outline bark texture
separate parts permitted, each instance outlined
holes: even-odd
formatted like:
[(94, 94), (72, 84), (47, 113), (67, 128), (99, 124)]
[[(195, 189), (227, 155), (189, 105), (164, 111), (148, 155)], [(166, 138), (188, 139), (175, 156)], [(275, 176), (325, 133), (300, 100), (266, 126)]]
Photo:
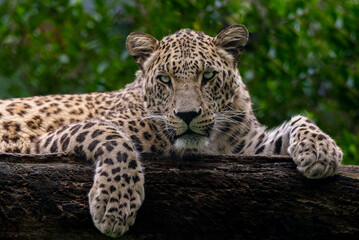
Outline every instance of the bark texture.
[[(145, 168), (146, 189), (146, 199), (137, 216), (135, 224), (121, 239), (325, 239), (358, 239), (359, 233), (359, 166), (343, 166), (339, 175), (323, 180), (307, 180), (296, 171), (294, 164), (289, 157), (233, 156), (193, 156), (181, 161), (173, 159), (159, 159), (152, 155), (145, 154), (142, 161)], [(70, 157), (64, 156), (26, 156), (4, 154), (0, 156), (0, 239), (110, 239), (98, 232), (93, 225), (89, 214), (87, 194), (92, 184), (94, 168)]]

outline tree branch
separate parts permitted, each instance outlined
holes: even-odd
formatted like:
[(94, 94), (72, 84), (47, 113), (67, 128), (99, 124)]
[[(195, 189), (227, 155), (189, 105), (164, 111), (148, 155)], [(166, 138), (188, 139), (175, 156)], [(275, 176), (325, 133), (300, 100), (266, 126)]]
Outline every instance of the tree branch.
[[(342, 166), (340, 175), (322, 180), (308, 180), (301, 176), (296, 170), (290, 158), (281, 156), (272, 157), (254, 156), (191, 156), (181, 161), (173, 159), (160, 159), (154, 155), (145, 154), (142, 161), (145, 169), (146, 188), (146, 199), (137, 216), (135, 224), (121, 239), (310, 239), (318, 238), (349, 239), (359, 235), (359, 166)], [(32, 156), (0, 154), (0, 239), (109, 239), (96, 230), (92, 223), (89, 212), (87, 194), (92, 186), (94, 167), (83, 163), (77, 159), (65, 156)]]

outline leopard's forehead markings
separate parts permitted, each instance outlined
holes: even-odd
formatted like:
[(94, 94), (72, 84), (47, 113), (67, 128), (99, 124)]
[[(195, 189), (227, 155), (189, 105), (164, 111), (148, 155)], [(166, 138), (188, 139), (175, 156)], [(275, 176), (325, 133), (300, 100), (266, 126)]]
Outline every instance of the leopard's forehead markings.
[(186, 29), (182, 29), (182, 30), (167, 36), (162, 39), (160, 43), (160, 47), (165, 47), (169, 44), (173, 44), (173, 42), (176, 42), (181, 44), (186, 43), (195, 46), (200, 42), (210, 44), (212, 44), (213, 38), (201, 32), (199, 32), (192, 30)]
[(201, 32), (187, 29), (183, 29), (175, 33), (165, 37), (160, 41), (159, 48), (160, 52), (157, 60), (159, 64), (157, 68), (158, 71), (169, 72), (174, 75), (178, 75), (180, 77), (184, 77), (190, 75), (197, 75), (204, 69), (210, 69), (214, 64), (214, 57), (216, 57), (215, 48), (213, 42), (213, 38)]

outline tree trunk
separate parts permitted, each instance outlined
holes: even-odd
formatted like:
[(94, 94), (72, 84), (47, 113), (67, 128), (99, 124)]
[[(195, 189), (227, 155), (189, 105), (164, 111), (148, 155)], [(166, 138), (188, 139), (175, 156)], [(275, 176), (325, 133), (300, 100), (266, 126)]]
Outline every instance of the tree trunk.
[[(353, 239), (359, 236), (359, 166), (343, 166), (339, 175), (323, 180), (309, 180), (299, 174), (290, 158), (281, 156), (272, 157), (254, 156), (191, 156), (181, 161), (173, 159), (160, 159), (152, 155), (144, 154), (142, 163), (145, 168), (145, 182), (146, 198), (138, 213), (135, 225), (120, 239), (324, 239)], [(92, 184), (94, 168), (76, 159), (65, 156), (32, 156), (0, 154), (0, 239), (110, 239), (98, 232), (92, 223), (89, 212), (87, 194)]]

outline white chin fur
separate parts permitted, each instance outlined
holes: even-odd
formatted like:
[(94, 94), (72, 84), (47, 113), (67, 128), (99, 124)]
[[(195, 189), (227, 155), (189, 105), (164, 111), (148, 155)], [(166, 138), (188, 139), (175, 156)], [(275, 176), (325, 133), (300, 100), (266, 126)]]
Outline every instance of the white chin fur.
[(207, 137), (195, 134), (191, 135), (185, 135), (181, 137), (176, 140), (174, 146), (176, 151), (181, 152), (187, 150), (196, 150), (200, 151), (205, 149), (207, 147), (208, 143), (208, 139)]

